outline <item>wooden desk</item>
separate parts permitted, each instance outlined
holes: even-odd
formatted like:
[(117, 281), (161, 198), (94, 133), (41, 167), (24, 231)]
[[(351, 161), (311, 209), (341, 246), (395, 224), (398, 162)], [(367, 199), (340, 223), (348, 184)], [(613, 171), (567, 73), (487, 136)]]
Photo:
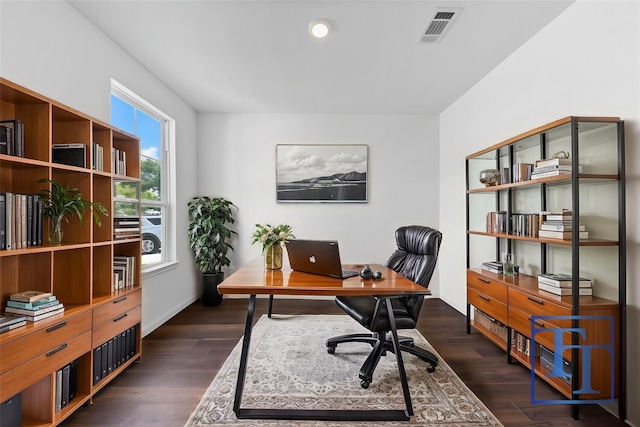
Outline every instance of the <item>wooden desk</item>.
[[(234, 411), (238, 419), (276, 419), (299, 420), (354, 421), (408, 421), (413, 412), (409, 390), (399, 344), (396, 325), (390, 299), (400, 295), (428, 294), (426, 289), (392, 270), (381, 265), (372, 264), (371, 268), (382, 272), (382, 280), (363, 280), (358, 276), (344, 280), (292, 271), (287, 268), (280, 270), (265, 270), (262, 258), (260, 258), (253, 261), (230, 276), (219, 285), (218, 289), (221, 294), (250, 294), (234, 403)], [(386, 303), (392, 330), (393, 342), (406, 406), (406, 410), (326, 410), (266, 409), (241, 408), (241, 403), (245, 378), (256, 298), (257, 294), (277, 295), (322, 296), (376, 296)], [(355, 269), (362, 266), (346, 266)]]

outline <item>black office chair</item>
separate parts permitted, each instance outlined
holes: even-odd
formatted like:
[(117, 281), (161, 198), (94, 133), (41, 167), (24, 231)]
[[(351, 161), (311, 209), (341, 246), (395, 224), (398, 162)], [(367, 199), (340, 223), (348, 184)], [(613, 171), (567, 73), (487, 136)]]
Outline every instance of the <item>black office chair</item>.
[[(374, 348), (360, 369), (361, 386), (366, 389), (371, 382), (373, 373), (381, 357), (388, 351), (394, 352), (390, 323), (388, 318), (386, 304), (378, 304), (379, 300), (372, 296), (340, 296), (335, 299), (338, 306), (372, 333), (353, 334), (334, 337), (327, 340), (327, 351), (333, 355), (338, 344), (348, 342), (361, 342), (368, 343)], [(427, 288), (435, 268), (442, 236), (438, 230), (423, 226), (412, 225), (398, 228), (395, 233), (397, 249), (388, 259), (385, 265), (413, 281)], [(424, 297), (420, 296), (404, 296), (391, 299), (397, 329), (414, 329), (417, 323)], [(400, 349), (416, 356), (429, 364), (427, 371), (431, 373), (435, 371), (438, 361), (437, 357), (428, 351), (415, 346), (411, 337), (399, 337)]]

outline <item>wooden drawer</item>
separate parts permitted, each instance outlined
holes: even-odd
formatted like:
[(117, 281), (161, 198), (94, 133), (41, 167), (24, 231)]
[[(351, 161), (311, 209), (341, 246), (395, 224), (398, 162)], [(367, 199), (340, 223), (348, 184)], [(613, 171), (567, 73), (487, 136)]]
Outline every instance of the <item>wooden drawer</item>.
[(71, 318), (64, 317), (56, 322), (52, 321), (50, 326), (44, 328), (13, 341), (3, 344), (0, 348), (0, 373), (3, 373), (31, 359), (49, 351), (58, 344), (66, 342), (82, 334), (91, 330), (91, 312), (87, 312)]
[(112, 301), (101, 306), (93, 310), (93, 325), (96, 327), (117, 317), (129, 311), (135, 307), (141, 305), (141, 290), (136, 291), (117, 298)]
[(476, 290), (482, 294), (498, 300), (504, 304), (507, 304), (507, 286), (501, 283), (492, 280), (484, 276), (478, 274), (474, 272), (468, 271), (467, 274), (467, 286)]
[[(513, 329), (528, 337), (531, 337), (531, 314), (525, 313), (510, 306), (508, 310), (509, 318), (509, 326)], [(540, 332), (536, 334), (535, 341), (550, 349), (554, 349), (554, 335), (550, 332)], [(537, 319), (537, 328), (557, 328), (556, 326), (548, 322)], [(563, 337), (563, 343), (567, 345), (571, 344), (571, 334), (568, 332), (564, 332)], [(567, 352), (564, 356), (570, 360), (570, 352)]]
[(13, 395), (56, 371), (77, 358), (90, 351), (91, 337), (91, 332), (87, 332), (81, 335), (67, 341), (60, 341), (58, 345), (53, 345), (43, 353), (27, 362), (22, 364), (11, 370), (4, 373), (0, 376), (0, 382), (2, 385), (0, 392), (0, 401), (4, 401)]
[[(534, 296), (511, 288), (508, 290), (509, 294), (509, 306), (520, 310), (530, 315), (543, 316), (571, 316), (571, 310), (546, 300), (539, 296)], [(562, 328), (571, 328), (571, 320), (561, 320), (553, 319), (544, 321)]]
[(110, 339), (129, 328), (141, 322), (141, 306), (138, 306), (127, 312), (122, 314), (111, 321), (103, 324), (94, 329), (92, 340), (92, 348), (95, 348), (106, 342)]
[(485, 313), (489, 316), (507, 325), (507, 305), (499, 301), (499, 300), (478, 291), (472, 288), (467, 288), (467, 302)]

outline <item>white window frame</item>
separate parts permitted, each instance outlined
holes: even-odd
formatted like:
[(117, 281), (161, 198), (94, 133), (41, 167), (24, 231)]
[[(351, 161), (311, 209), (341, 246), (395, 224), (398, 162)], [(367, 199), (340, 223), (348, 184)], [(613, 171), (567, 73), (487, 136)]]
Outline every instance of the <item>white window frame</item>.
[(141, 200), (141, 204), (161, 207), (162, 213), (162, 242), (161, 261), (151, 265), (143, 266), (142, 272), (145, 277), (154, 275), (175, 267), (177, 263), (176, 248), (176, 196), (175, 137), (175, 120), (115, 80), (111, 78), (111, 94), (128, 103), (164, 124), (162, 128), (162, 148), (163, 152), (161, 164), (161, 202)]

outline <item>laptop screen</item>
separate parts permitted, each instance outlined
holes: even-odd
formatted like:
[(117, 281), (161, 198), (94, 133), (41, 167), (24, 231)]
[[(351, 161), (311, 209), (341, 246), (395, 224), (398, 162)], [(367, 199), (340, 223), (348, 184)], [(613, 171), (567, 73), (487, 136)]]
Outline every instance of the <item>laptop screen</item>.
[(293, 239), (287, 241), (286, 246), (291, 268), (296, 271), (315, 274), (343, 279), (341, 278), (351, 277), (358, 274), (351, 271), (345, 275), (342, 268), (339, 251), (338, 242), (334, 240), (315, 240)]

